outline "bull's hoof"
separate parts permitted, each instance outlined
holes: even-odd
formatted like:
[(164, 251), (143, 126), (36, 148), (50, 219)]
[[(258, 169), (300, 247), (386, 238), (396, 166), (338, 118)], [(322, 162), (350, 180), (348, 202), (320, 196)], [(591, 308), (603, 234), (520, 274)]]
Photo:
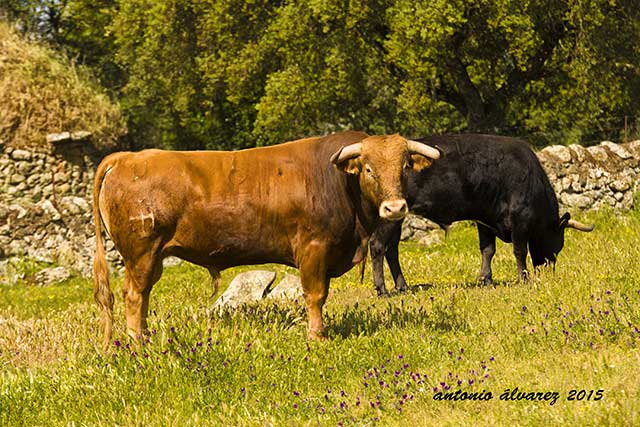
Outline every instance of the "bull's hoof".
[(386, 288), (381, 288), (383, 289), (376, 289), (378, 297), (385, 298), (389, 297), (390, 295)]
[(529, 282), (530, 276), (529, 272), (526, 270), (522, 270), (519, 276), (521, 281), (527, 283), (525, 282)]
[(406, 293), (409, 289), (405, 282), (404, 284), (396, 286), (396, 291), (399, 293)]
[(326, 335), (324, 330), (318, 331), (310, 330), (308, 333), (308, 338), (309, 340), (318, 341), (323, 341), (327, 339)]
[(484, 285), (492, 285), (493, 283), (492, 277), (491, 276), (487, 276), (483, 277), (482, 276), (478, 278), (478, 280), (479, 284)]

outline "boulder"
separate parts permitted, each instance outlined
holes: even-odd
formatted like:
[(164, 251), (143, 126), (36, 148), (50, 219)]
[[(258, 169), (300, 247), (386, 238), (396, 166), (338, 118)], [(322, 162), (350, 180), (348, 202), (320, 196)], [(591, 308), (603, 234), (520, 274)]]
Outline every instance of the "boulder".
[(280, 281), (271, 291), (267, 296), (268, 299), (287, 299), (294, 300), (299, 298), (303, 298), (303, 292), (301, 282), (299, 276), (291, 274), (286, 274)]
[(62, 281), (67, 279), (71, 277), (71, 273), (64, 267), (60, 266), (58, 267), (54, 267), (46, 268), (42, 270), (35, 274), (34, 279), (35, 282), (40, 285), (46, 285)]
[(264, 298), (269, 289), (270, 285), (274, 282), (276, 276), (275, 272), (260, 270), (254, 270), (239, 274), (232, 280), (227, 289), (214, 304), (214, 308), (236, 308), (241, 305), (246, 303), (258, 301)]

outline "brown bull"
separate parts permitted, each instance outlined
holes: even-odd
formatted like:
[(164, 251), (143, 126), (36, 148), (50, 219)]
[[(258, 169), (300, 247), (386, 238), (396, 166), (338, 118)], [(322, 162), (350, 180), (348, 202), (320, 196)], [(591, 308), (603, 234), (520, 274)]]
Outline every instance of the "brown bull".
[(146, 331), (149, 297), (152, 287), (162, 276), (162, 258), (172, 255), (207, 268), (217, 286), (220, 271), (233, 266), (266, 263), (278, 263), (298, 267), (309, 314), (309, 338), (323, 337), (322, 308), (328, 294), (330, 278), (342, 275), (365, 257), (368, 240), (381, 218), (394, 221), (403, 218), (408, 209), (404, 198), (408, 169), (422, 169), (439, 156), (438, 151), (424, 144), (406, 140), (399, 136), (370, 136), (357, 132), (346, 132), (329, 136), (304, 139), (269, 147), (230, 152), (184, 152), (148, 150), (137, 153), (124, 152), (107, 156), (97, 169), (94, 188), (94, 215), (96, 227), (96, 256), (94, 261), (95, 297), (102, 309), (105, 332), (103, 345), (106, 350), (111, 338), (113, 298), (109, 285), (101, 229), (102, 222), (124, 260), (125, 270), (123, 290), (128, 331), (136, 340)]

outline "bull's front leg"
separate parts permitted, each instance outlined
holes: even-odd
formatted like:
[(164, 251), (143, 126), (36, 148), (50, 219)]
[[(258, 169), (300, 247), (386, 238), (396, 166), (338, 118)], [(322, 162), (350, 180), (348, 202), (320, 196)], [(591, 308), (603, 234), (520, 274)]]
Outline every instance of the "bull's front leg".
[(385, 285), (384, 276), (384, 262), (386, 246), (386, 242), (384, 241), (384, 237), (377, 232), (375, 232), (372, 237), (370, 243), (370, 250), (372, 263), (373, 281), (378, 296), (387, 296), (389, 295)]
[(329, 279), (327, 275), (327, 252), (326, 247), (322, 244), (313, 242), (307, 246), (306, 251), (299, 265), (301, 283), (308, 309), (309, 322), (308, 327), (308, 339), (321, 340), (326, 338), (325, 330), (322, 317), (322, 312), (323, 306), (327, 298), (329, 289)]
[(408, 287), (402, 272), (399, 261), (399, 244), (401, 236), (402, 223), (403, 221), (393, 222), (393, 225), (387, 245), (385, 256), (391, 272), (397, 292), (404, 292), (408, 290)]

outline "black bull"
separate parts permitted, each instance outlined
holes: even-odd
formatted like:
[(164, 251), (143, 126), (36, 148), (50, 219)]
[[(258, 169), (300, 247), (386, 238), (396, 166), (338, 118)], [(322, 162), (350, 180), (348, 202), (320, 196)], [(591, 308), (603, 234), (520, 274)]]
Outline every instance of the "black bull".
[[(409, 174), (407, 188), (407, 201), (412, 212), (436, 222), (443, 228), (458, 220), (475, 220), (477, 224), (482, 262), (479, 279), (483, 283), (492, 283), (491, 260), (495, 253), (495, 237), (512, 244), (520, 279), (526, 280), (528, 276), (526, 258), (529, 251), (534, 268), (544, 264), (555, 264), (557, 254), (563, 249), (565, 228), (571, 228), (590, 232), (594, 226), (587, 226), (571, 219), (569, 213), (559, 216), (557, 198), (538, 159), (527, 143), (513, 138), (488, 135), (465, 134), (459, 135), (427, 137), (419, 140), (439, 149), (444, 156), (430, 167), (419, 172)], [(374, 285), (379, 295), (388, 294), (384, 283), (383, 266), (383, 256), (387, 259), (397, 290), (404, 291), (407, 287), (399, 263), (398, 250), (402, 221), (393, 223), (386, 222), (379, 226), (372, 237), (370, 245), (373, 264)]]

